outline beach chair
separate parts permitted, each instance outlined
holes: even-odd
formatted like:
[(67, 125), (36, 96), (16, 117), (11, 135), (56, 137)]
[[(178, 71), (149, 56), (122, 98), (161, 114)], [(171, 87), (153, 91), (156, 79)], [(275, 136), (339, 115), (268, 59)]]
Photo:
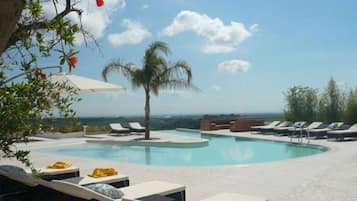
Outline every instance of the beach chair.
[(357, 123), (355, 124), (353, 124), (350, 128), (342, 130), (338, 130), (328, 131), (327, 134), (328, 138), (336, 138), (336, 140), (343, 140), (348, 137), (352, 138), (356, 138), (357, 136)]
[(65, 179), (73, 177), (78, 177), (80, 173), (78, 167), (72, 166), (68, 168), (60, 169), (53, 169), (43, 168), (37, 169), (37, 174), (35, 177), (30, 171), (26, 171), (20, 167), (9, 165), (0, 165), (0, 177), (1, 181), (0, 188), (0, 193), (6, 193), (20, 191), (27, 191), (38, 184), (38, 179), (40, 178), (45, 180), (60, 179)]
[(215, 196), (202, 200), (203, 201), (268, 201), (268, 199), (254, 196), (238, 194), (239, 193), (222, 193)]
[(34, 178), (31, 174), (28, 174), (25, 170), (21, 168), (16, 166), (7, 165), (4, 165), (0, 166), (0, 200), (10, 200), (14, 198), (18, 199), (19, 200), (30, 200), (30, 196), (27, 194), (38, 185), (38, 179)]
[(310, 130), (319, 128), (322, 124), (323, 126), (323, 122), (314, 122), (309, 125), (305, 127), (293, 128), (289, 129), (288, 132), (290, 136), (294, 137), (298, 136), (302, 137), (307, 135), (307, 132), (311, 131)]
[(87, 176), (83, 177), (79, 177), (79, 168), (71, 168), (74, 169), (78, 169), (76, 174), (67, 174), (71, 172), (68, 170), (63, 175), (63, 171), (58, 172), (58, 176), (55, 175), (56, 171), (51, 171), (49, 175), (43, 175), (43, 168), (39, 169), (38, 176), (35, 176), (25, 171), (21, 168), (16, 166), (0, 166), (0, 194), (8, 193), (17, 194), (20, 192), (25, 193), (32, 192), (33, 188), (37, 186), (41, 180), (49, 181), (54, 180), (60, 180), (65, 181), (79, 185), (85, 186), (91, 184), (100, 183), (109, 184), (117, 188), (129, 186), (129, 177), (125, 175), (121, 174), (110, 176), (95, 178)]
[(91, 184), (100, 183), (108, 184), (117, 188), (119, 188), (129, 186), (129, 177), (126, 175), (121, 174), (117, 174), (117, 175), (101, 177), (100, 178), (96, 178), (88, 176), (80, 177), (76, 177), (60, 180), (67, 182), (83, 186)]
[(120, 123), (111, 123), (110, 126), (112, 130), (110, 131), (113, 133), (130, 133), (130, 129), (123, 127), (122, 126)]
[(264, 134), (270, 133), (274, 133), (274, 130), (278, 128), (283, 128), (291, 126), (293, 124), (289, 121), (286, 121), (282, 122), (275, 126), (269, 127), (264, 127), (260, 129), (260, 132)]
[[(83, 186), (66, 181), (60, 180), (55, 180), (49, 181), (41, 180), (39, 186), (33, 194), (32, 194), (35, 199), (40, 198), (47, 197), (45, 196), (51, 197), (51, 201), (75, 200), (76, 201), (91, 201), (95, 200), (102, 201), (116, 201), (139, 200), (141, 198), (155, 195), (168, 197), (178, 201), (185, 201), (185, 186), (173, 183), (166, 182), (162, 181), (151, 181), (117, 189), (113, 188), (110, 190), (117, 192), (116, 194), (120, 194), (120, 198), (114, 198), (107, 194), (105, 195), (96, 191), (92, 190), (89, 186)], [(112, 195), (115, 193), (111, 193)]]
[(71, 167), (60, 169), (53, 169), (45, 167), (37, 169), (37, 172), (40, 178), (46, 180), (50, 180), (57, 179), (57, 180), (61, 179), (65, 179), (74, 177), (78, 177), (80, 175), (80, 171), (78, 167), (74, 166), (69, 166)]
[(334, 122), (329, 124), (324, 126), (325, 127), (321, 126), (320, 128), (311, 129), (307, 132), (307, 136), (308, 138), (312, 137), (316, 137), (314, 138), (319, 139), (327, 137), (327, 133), (328, 131), (337, 130), (341, 128), (344, 124), (343, 122)]
[(127, 123), (129, 124), (129, 129), (130, 127), (131, 131), (138, 132), (145, 132), (145, 127), (141, 126), (139, 122), (131, 122)]
[(303, 128), (306, 124), (306, 122), (304, 121), (299, 121), (297, 122), (296, 122), (291, 126), (286, 127), (274, 128), (274, 132), (275, 132), (277, 136), (287, 136), (289, 133), (289, 129)]
[(269, 125), (259, 126), (254, 126), (250, 128), (254, 131), (258, 131), (258, 132), (264, 129), (274, 128), (276, 126), (281, 122), (279, 121), (274, 121), (268, 124)]

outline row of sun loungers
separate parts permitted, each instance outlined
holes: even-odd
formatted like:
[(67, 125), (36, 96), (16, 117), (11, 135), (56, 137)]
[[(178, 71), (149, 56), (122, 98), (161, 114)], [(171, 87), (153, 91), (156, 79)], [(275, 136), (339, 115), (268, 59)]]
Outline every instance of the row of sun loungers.
[[(39, 169), (39, 177), (35, 177), (30, 173), (25, 171), (21, 168), (15, 166), (5, 165), (0, 167), (0, 200), (15, 200), (38, 201), (46, 200), (57, 201), (69, 200), (74, 201), (133, 201), (158, 200), (165, 198), (175, 201), (186, 201), (185, 186), (165, 181), (150, 181), (129, 186), (129, 177), (121, 174), (97, 178), (93, 178), (88, 176), (80, 177), (78, 168), (73, 167), (62, 169), (53, 169), (49, 170), (45, 168)], [(205, 201), (267, 201), (267, 199), (253, 196), (242, 195), (235, 193), (223, 193), (204, 200)], [(51, 174), (51, 179), (45, 177)]]
[(111, 132), (114, 133), (122, 133), (139, 132), (143, 132), (145, 131), (145, 127), (141, 126), (140, 123), (136, 122), (128, 122), (129, 128), (127, 128), (123, 127), (120, 123), (111, 123), (110, 126), (112, 130)]
[(259, 133), (266, 134), (274, 134), (278, 136), (303, 137), (309, 137), (322, 138), (334, 138), (337, 140), (343, 140), (348, 137), (353, 137), (353, 138), (357, 137), (357, 123), (351, 126), (347, 125), (342, 122), (334, 122), (329, 124), (325, 124), (322, 122), (313, 122), (310, 124), (304, 121), (301, 121), (293, 123), (288, 121), (279, 122), (281, 121), (274, 121), (269, 124), (264, 126), (256, 126), (251, 128)]

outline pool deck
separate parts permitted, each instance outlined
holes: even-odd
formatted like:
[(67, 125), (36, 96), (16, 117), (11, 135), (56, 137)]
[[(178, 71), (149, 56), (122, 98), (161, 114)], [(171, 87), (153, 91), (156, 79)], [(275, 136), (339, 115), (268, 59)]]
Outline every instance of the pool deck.
[[(280, 161), (255, 164), (235, 166), (186, 167), (173, 167), (151, 166), (115, 162), (106, 160), (53, 155), (36, 152), (32, 152), (31, 157), (36, 167), (41, 167), (51, 162), (58, 160), (70, 161), (81, 169), (81, 174), (84, 175), (90, 172), (94, 167), (112, 166), (117, 168), (124, 174), (128, 175), (132, 184), (153, 180), (162, 180), (186, 185), (186, 193), (188, 201), (202, 200), (222, 192), (237, 193), (265, 197), (272, 201), (357, 201), (357, 141), (345, 141), (341, 142), (322, 140), (311, 140), (310, 143), (326, 146), (331, 149), (327, 152), (310, 156)], [(31, 148), (50, 147), (71, 144), (75, 144), (82, 143), (91, 138), (72, 138), (70, 139), (47, 140), (39, 142), (32, 142), (28, 144)], [(227, 130), (218, 130), (205, 133), (254, 138), (270, 140), (291, 141), (289, 137), (280, 137), (269, 135), (259, 135), (248, 132), (232, 133)], [(163, 141), (166, 135), (153, 132), (152, 137), (160, 136)], [(11, 161), (1, 160), (0, 163), (4, 163), (19, 164), (15, 161)], [(134, 136), (125, 136), (121, 137), (115, 137), (130, 140)], [(96, 139), (103, 139), (104, 135), (98, 135)], [(18, 147), (28, 147), (20, 143)]]

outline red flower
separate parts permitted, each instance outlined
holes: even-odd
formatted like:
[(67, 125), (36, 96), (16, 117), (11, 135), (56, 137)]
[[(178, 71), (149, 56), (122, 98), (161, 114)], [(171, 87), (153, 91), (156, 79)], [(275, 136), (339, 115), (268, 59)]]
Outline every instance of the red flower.
[(78, 62), (78, 58), (73, 56), (74, 57), (70, 57), (68, 60), (70, 67), (75, 68), (76, 68), (77, 62)]
[(46, 79), (46, 74), (42, 73), (40, 75), (41, 79)]
[(102, 7), (104, 4), (104, 0), (96, 0), (96, 3), (98, 7)]
[(38, 70), (35, 72), (35, 76), (38, 77), (40, 77), (42, 79), (46, 79), (46, 74), (41, 72), (42, 71)]

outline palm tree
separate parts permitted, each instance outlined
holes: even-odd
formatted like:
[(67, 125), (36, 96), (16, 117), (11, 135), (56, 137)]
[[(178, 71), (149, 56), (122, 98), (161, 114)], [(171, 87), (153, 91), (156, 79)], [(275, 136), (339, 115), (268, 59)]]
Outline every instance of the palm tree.
[(181, 60), (174, 63), (169, 63), (164, 56), (170, 55), (170, 50), (165, 42), (157, 41), (149, 45), (145, 52), (143, 59), (143, 65), (141, 69), (130, 63), (123, 63), (119, 60), (115, 60), (106, 65), (102, 72), (103, 79), (107, 81), (108, 74), (115, 72), (119, 72), (130, 81), (133, 89), (137, 89), (143, 86), (145, 93), (145, 138), (146, 140), (150, 139), (150, 97), (151, 91), (156, 97), (159, 93), (159, 89), (191, 88), (197, 90), (199, 90), (191, 84), (192, 76), (191, 68), (187, 62)]

